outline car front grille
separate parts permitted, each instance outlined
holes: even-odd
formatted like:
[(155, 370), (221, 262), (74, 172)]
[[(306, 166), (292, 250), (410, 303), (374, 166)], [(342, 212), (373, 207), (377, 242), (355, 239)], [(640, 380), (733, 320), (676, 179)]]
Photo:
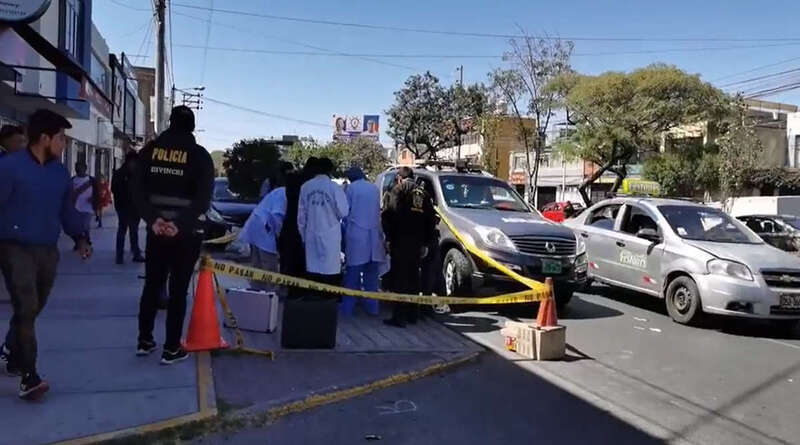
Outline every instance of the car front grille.
[(800, 308), (787, 308), (779, 306), (770, 306), (770, 315), (800, 315)]
[(524, 235), (519, 236), (511, 236), (510, 238), (520, 252), (533, 255), (550, 256), (566, 256), (575, 255), (576, 251), (576, 241), (573, 239), (555, 238)]
[(785, 289), (790, 288), (800, 288), (800, 270), (761, 269), (761, 273), (769, 287)]

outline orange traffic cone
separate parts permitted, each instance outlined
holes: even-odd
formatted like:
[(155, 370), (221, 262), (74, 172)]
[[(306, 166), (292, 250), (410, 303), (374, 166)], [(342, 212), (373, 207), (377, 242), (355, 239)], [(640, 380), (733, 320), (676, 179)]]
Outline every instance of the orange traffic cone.
[(546, 278), (545, 282), (548, 288), (549, 293), (549, 297), (540, 303), (537, 319), (537, 323), (538, 327), (552, 327), (557, 326), (558, 321), (556, 311), (552, 278)]
[(187, 351), (203, 351), (228, 348), (228, 345), (221, 336), (214, 295), (212, 271), (202, 268), (199, 272), (197, 285), (188, 333), (183, 345)]

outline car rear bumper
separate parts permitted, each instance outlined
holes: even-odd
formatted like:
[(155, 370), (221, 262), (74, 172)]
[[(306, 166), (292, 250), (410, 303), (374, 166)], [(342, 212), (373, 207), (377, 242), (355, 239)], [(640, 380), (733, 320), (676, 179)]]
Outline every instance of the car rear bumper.
[(692, 278), (698, 285), (703, 305), (704, 312), (715, 314), (752, 318), (781, 320), (794, 319), (800, 320), (800, 308), (794, 309), (780, 307), (780, 295), (800, 295), (800, 289), (775, 289), (768, 287), (760, 275), (756, 275), (753, 281), (748, 281), (711, 274), (693, 274)]

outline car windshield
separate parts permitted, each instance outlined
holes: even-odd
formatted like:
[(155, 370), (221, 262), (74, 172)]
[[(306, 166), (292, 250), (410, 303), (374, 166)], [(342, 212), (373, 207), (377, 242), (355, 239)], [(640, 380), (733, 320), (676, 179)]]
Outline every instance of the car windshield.
[(239, 199), (239, 196), (235, 193), (229, 190), (227, 181), (216, 181), (214, 185), (213, 198), (214, 201), (234, 201)]
[(781, 217), (781, 220), (792, 228), (798, 230), (800, 230), (800, 218), (794, 217)]
[(762, 240), (733, 218), (719, 210), (707, 207), (693, 206), (668, 205), (658, 207), (675, 233), (683, 239), (727, 243), (761, 244)]
[(530, 210), (516, 192), (504, 182), (492, 178), (475, 176), (443, 176), (439, 178), (445, 201), (448, 206), (458, 208), (469, 208), (492, 209), (514, 212), (529, 212)]

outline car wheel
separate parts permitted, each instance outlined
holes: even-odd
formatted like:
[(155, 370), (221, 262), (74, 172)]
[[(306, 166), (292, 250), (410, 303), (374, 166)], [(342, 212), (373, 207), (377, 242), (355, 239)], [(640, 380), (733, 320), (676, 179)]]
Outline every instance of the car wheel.
[(472, 278), (473, 269), (469, 260), (461, 251), (456, 248), (452, 248), (447, 253), (443, 265), (444, 290), (446, 295), (469, 296), (472, 292)]
[(573, 296), (574, 290), (570, 287), (561, 287), (560, 291), (558, 288), (555, 291), (555, 301), (557, 309), (561, 310), (565, 308), (570, 301)]
[(671, 281), (667, 289), (666, 296), (666, 302), (667, 310), (671, 318), (677, 323), (689, 325), (696, 325), (700, 323), (703, 314), (700, 294), (696, 284), (692, 279), (686, 276), (681, 276)]

